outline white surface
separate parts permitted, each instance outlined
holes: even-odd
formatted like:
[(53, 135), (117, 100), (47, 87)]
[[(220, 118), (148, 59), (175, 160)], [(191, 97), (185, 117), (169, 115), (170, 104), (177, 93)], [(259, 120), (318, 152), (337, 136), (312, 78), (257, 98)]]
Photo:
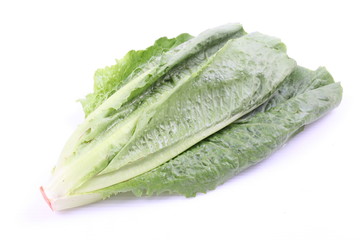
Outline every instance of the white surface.
[[(1, 155), (1, 236), (9, 235), (11, 239), (236, 239), (318, 239), (360, 239), (360, 208), (359, 105), (360, 101), (359, 66), (359, 13), (354, 1), (205, 1), (119, 1), (115, 2), (101, 1), (0, 1), (0, 93), (1, 115), (0, 121)], [(337, 81), (341, 81), (344, 89), (344, 97), (340, 107), (306, 129), (270, 158), (236, 177), (214, 191), (188, 199), (177, 196), (163, 196), (147, 198), (135, 198), (130, 195), (124, 195), (81, 208), (59, 213), (51, 212), (40, 195), (39, 186), (45, 182), (67, 138), (82, 119), (81, 106), (75, 101), (91, 91), (93, 73), (97, 68), (112, 64), (130, 49), (141, 49), (150, 45), (160, 36), (173, 37), (182, 32), (188, 32), (195, 35), (204, 30), (229, 22), (240, 22), (248, 32), (257, 31), (279, 37), (287, 44), (289, 54), (301, 65), (314, 69), (321, 65), (326, 66)]]

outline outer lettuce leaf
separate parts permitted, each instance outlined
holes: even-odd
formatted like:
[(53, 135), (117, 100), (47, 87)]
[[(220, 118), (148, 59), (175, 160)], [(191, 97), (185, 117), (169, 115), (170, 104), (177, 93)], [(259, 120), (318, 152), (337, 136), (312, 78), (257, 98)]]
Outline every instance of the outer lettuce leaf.
[(297, 67), (271, 99), (255, 110), (250, 114), (200, 142), (188, 150), (166, 163), (148, 172), (129, 180), (95, 192), (107, 197), (122, 192), (132, 191), (136, 196), (158, 194), (165, 192), (179, 193), (188, 197), (194, 196), (199, 192), (206, 192), (215, 188), (240, 172), (264, 159), (281, 146), (306, 125), (314, 121), (339, 104), (341, 100), (342, 90), (340, 84), (334, 84), (331, 76), (323, 67), (315, 71), (311, 71), (301, 67)]
[(243, 121), (243, 119), (248, 118), (255, 114), (259, 112), (263, 112), (270, 109), (280, 103), (286, 101), (295, 96), (303, 93), (307, 91), (315, 89), (319, 87), (334, 83), (334, 80), (330, 73), (323, 67), (319, 67), (317, 70), (313, 71), (300, 66), (297, 66), (291, 74), (283, 83), (275, 93), (273, 97), (271, 98), (258, 108), (253, 111), (237, 121)]
[(94, 79), (94, 92), (87, 95), (85, 99), (80, 100), (82, 104), (86, 117), (97, 108), (103, 101), (107, 99), (122, 86), (124, 82), (129, 81), (134, 74), (140, 71), (144, 64), (145, 64), (153, 58), (155, 58), (183, 43), (194, 37), (186, 33), (185, 33), (171, 39), (164, 37), (157, 39), (153, 45), (144, 50), (134, 51), (136, 50), (129, 51), (121, 60), (116, 60), (116, 64), (105, 68), (99, 69), (95, 72)]

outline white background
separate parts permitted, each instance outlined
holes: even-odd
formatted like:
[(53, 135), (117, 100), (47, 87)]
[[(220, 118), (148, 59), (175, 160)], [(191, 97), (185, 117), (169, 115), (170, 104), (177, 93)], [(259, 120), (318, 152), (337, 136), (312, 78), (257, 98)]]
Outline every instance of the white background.
[[(1, 235), (11, 234), (5, 239), (237, 239), (305, 239), (360, 239), (360, 194), (359, 113), (360, 93), (359, 8), (354, 1), (209, 1), (133, 1), (0, 1), (0, 82), (1, 194), (0, 203)], [(208, 28), (224, 24), (229, 22), (241, 22), (247, 32), (257, 31), (279, 37), (287, 44), (289, 54), (301, 65), (313, 69), (321, 65), (325, 66), (344, 87), (344, 97), (340, 106), (290, 141), (287, 145), (262, 163), (246, 171), (215, 190), (189, 199), (179, 196), (163, 196), (144, 198), (136, 198), (128, 194), (77, 209), (57, 213), (50, 210), (40, 195), (39, 186), (45, 183), (63, 145), (70, 134), (83, 119), (80, 104), (74, 101), (91, 92), (93, 72), (98, 68), (113, 64), (115, 58), (121, 58), (128, 50), (146, 48), (157, 38), (163, 36), (173, 37), (185, 31), (195, 35)]]

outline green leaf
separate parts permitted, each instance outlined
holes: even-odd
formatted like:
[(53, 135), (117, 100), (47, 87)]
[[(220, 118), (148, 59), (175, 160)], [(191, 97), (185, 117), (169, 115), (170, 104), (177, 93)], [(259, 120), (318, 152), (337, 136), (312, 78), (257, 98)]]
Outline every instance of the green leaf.
[(129, 180), (95, 192), (99, 193), (106, 197), (122, 192), (132, 191), (136, 196), (158, 194), (165, 192), (178, 193), (188, 197), (194, 196), (199, 192), (204, 193), (215, 188), (240, 172), (266, 158), (281, 146), (306, 125), (316, 120), (338, 105), (341, 101), (342, 91), (340, 84), (334, 83), (331, 77), (325, 69), (321, 68), (314, 72), (298, 67), (271, 100), (256, 110), (254, 114), (238, 121), (198, 143), (190, 149), (184, 152), (168, 162), (148, 172)]
[(103, 101), (107, 99), (123, 85), (127, 82), (131, 80), (131, 76), (140, 71), (148, 61), (161, 55), (192, 38), (192, 36), (186, 33), (185, 33), (171, 39), (164, 37), (157, 39), (153, 45), (144, 50), (134, 51), (136, 50), (129, 51), (121, 60), (116, 60), (116, 64), (114, 65), (97, 70), (94, 77), (94, 92), (87, 95), (85, 99), (79, 100), (82, 104), (86, 117), (97, 108)]

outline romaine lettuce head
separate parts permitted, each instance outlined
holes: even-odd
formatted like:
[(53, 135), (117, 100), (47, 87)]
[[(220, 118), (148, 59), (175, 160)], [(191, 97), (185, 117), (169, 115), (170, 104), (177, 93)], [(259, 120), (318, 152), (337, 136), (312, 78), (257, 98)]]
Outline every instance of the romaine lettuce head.
[(240, 171), (266, 157), (306, 124), (310, 123), (338, 104), (341, 98), (341, 87), (337, 84), (331, 84), (333, 80), (326, 70), (322, 68), (314, 72), (296, 66), (296, 62), (287, 56), (285, 46), (279, 39), (258, 33), (246, 34), (240, 24), (229, 24), (205, 31), (195, 38), (186, 33), (172, 39), (159, 38), (152, 47), (139, 51), (131, 51), (114, 65), (98, 70), (95, 75), (94, 91), (81, 101), (86, 115), (84, 122), (77, 128), (64, 147), (50, 182), (40, 189), (51, 206), (55, 211), (91, 203), (120, 192), (131, 191), (138, 195), (170, 191), (190, 196), (212, 189)]

